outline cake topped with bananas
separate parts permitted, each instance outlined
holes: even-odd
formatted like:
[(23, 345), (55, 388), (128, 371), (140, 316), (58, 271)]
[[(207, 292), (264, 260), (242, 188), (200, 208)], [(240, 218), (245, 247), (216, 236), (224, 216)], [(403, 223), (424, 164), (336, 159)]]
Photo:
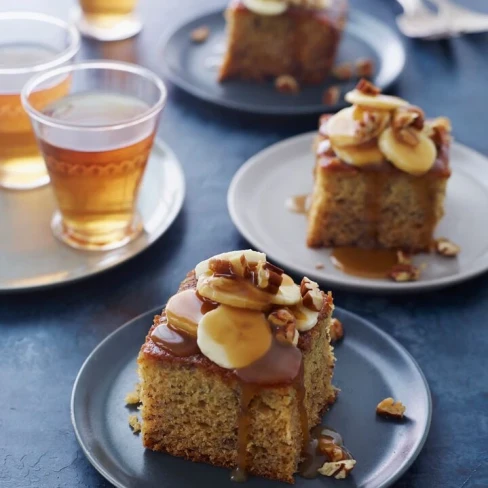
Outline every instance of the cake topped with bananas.
[(451, 128), (448, 118), (425, 120), (423, 111), (419, 108), (411, 105), (401, 98), (382, 94), (378, 88), (366, 80), (361, 80), (353, 91), (347, 92), (344, 99), (353, 105), (345, 108), (326, 120), (319, 129), (320, 135), (328, 137), (317, 148), (318, 153), (331, 151), (345, 163), (358, 167), (376, 165), (387, 161), (403, 172), (418, 176), (426, 173), (434, 166), (437, 156), (436, 138), (439, 131), (450, 132)]
[[(166, 305), (167, 324), (163, 325), (196, 340), (199, 351), (213, 362), (225, 369), (237, 369), (249, 366), (267, 353), (273, 343), (277, 342), (290, 347), (297, 347), (300, 334), (314, 328), (324, 310), (330, 312), (332, 308), (332, 297), (321, 292), (318, 284), (305, 277), (299, 285), (279, 268), (268, 262), (264, 253), (248, 250), (242, 250), (220, 254), (199, 263), (195, 269), (196, 288), (187, 289), (174, 295)], [(158, 327), (151, 334), (161, 337)]]
[(271, 16), (280, 15), (287, 11), (289, 7), (293, 6), (316, 10), (320, 10), (328, 8), (331, 4), (331, 0), (242, 0), (244, 4), (248, 9), (257, 14)]

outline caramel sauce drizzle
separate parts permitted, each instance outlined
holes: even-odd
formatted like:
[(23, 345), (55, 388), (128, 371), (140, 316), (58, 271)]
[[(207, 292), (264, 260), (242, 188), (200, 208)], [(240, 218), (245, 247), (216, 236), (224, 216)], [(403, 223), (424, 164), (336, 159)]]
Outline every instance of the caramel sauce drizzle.
[(165, 320), (154, 329), (151, 335), (151, 338), (155, 344), (172, 353), (176, 356), (185, 357), (194, 355), (200, 352), (197, 344), (196, 337), (193, 336), (179, 329), (176, 329)]
[(394, 265), (398, 264), (397, 254), (396, 250), (388, 249), (366, 249), (354, 247), (339, 247), (332, 250), (331, 259), (335, 267), (347, 274), (362, 277), (374, 279), (385, 278)]

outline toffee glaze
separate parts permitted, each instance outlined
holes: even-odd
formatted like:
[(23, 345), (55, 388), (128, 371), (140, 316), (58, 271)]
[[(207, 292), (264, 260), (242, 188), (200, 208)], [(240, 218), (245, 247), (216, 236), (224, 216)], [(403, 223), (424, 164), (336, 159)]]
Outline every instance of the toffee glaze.
[(333, 250), (331, 255), (331, 259), (335, 267), (347, 274), (362, 277), (376, 279), (388, 277), (387, 276), (392, 267), (398, 263), (397, 254), (397, 250), (387, 249), (365, 249), (354, 247), (340, 247)]
[(196, 337), (193, 336), (181, 330), (175, 328), (165, 321), (155, 328), (151, 334), (151, 338), (155, 344), (170, 352), (176, 356), (184, 357), (191, 356), (200, 352), (197, 344)]

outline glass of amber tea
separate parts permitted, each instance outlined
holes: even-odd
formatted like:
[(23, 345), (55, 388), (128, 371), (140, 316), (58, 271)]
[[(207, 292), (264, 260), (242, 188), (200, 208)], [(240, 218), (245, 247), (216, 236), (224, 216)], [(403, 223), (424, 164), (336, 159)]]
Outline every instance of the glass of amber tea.
[[(138, 236), (142, 229), (136, 209), (138, 192), (152, 146), (160, 114), (166, 99), (166, 88), (158, 76), (143, 67), (121, 62), (101, 61), (76, 64), (56, 69), (36, 76), (27, 83), (22, 92), (22, 104), (29, 115), (51, 179), (52, 186), (59, 208), (52, 220), (51, 227), (56, 236), (70, 246), (86, 250), (109, 250), (123, 246)], [(40, 104), (35, 96), (37, 91), (69, 79), (69, 91), (48, 104)]]
[(79, 0), (80, 8), (77, 21), (77, 25), (82, 34), (96, 39), (102, 41), (113, 41), (126, 39), (139, 33), (142, 28), (142, 24), (135, 11), (137, 0)]
[[(2, 12), (0, 16), (0, 187), (12, 189), (32, 189), (48, 183), (49, 179), (44, 162), (38, 149), (28, 116), (22, 108), (20, 93), (27, 80), (37, 73), (70, 63), (79, 50), (80, 40), (77, 30), (59, 19), (42, 14), (25, 12)], [(60, 80), (55, 80), (32, 93), (32, 97), (38, 106), (47, 105), (69, 91), (69, 79)]]

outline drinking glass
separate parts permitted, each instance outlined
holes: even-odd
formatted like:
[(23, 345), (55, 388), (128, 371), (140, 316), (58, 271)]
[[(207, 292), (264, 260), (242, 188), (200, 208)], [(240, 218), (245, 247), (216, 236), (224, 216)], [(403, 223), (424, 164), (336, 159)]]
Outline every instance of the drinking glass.
[[(142, 228), (136, 209), (138, 191), (152, 146), (160, 114), (166, 99), (166, 88), (160, 78), (149, 70), (129, 63), (102, 61), (77, 64), (56, 69), (36, 76), (27, 83), (22, 92), (22, 104), (29, 115), (48, 170), (59, 209), (54, 215), (51, 225), (54, 234), (65, 243), (75, 248), (87, 250), (107, 250), (121, 247), (138, 236)], [(66, 82), (70, 89), (48, 105), (40, 104), (35, 94), (46, 87), (61, 82)]]
[[(80, 38), (76, 29), (59, 19), (38, 13), (22, 12), (2, 12), (0, 16), (0, 187), (12, 189), (32, 189), (50, 183), (44, 162), (38, 149), (28, 116), (22, 108), (20, 94), (22, 87), (33, 74), (70, 63), (79, 50)], [(67, 81), (44, 86), (31, 95), (38, 105), (47, 104), (65, 94), (69, 89)]]
[(139, 33), (142, 28), (142, 24), (139, 18), (134, 11), (138, 0), (79, 0), (80, 8), (77, 21), (77, 25), (82, 34), (101, 41), (113, 41), (127, 39)]

